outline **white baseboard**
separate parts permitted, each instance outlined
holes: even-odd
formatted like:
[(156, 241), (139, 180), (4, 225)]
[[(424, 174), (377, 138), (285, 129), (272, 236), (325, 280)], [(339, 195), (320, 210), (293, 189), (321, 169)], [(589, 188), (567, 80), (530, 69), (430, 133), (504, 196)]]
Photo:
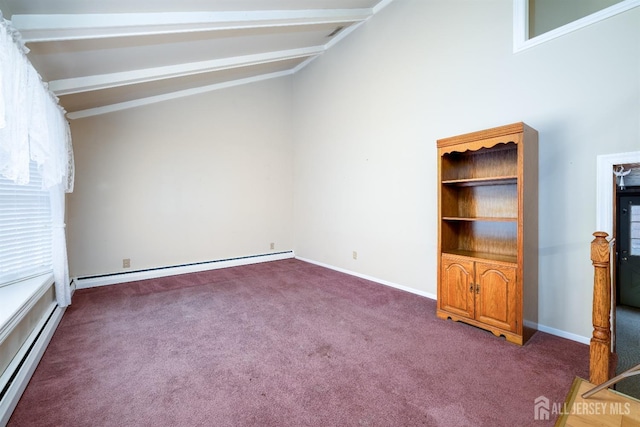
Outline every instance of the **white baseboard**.
[(95, 277), (78, 278), (74, 278), (71, 285), (76, 289), (82, 289), (150, 279), (218, 269), (252, 264), (294, 258), (295, 256), (293, 251), (286, 251), (273, 254), (265, 254), (219, 260), (179, 266), (171, 266), (163, 267), (147, 270), (113, 274)]
[[(22, 359), (26, 353), (26, 358), (19, 368), (11, 384), (0, 402), (0, 426), (6, 426), (11, 416), (30, 380), (65, 312), (65, 308), (60, 308), (56, 303), (52, 303), (52, 311), (51, 317), (47, 316), (36, 326), (18, 354), (14, 359)], [(29, 350), (31, 343), (34, 343), (30, 351)]]
[(563, 338), (578, 342), (584, 344), (589, 345), (591, 337), (586, 337), (575, 334), (565, 331), (538, 324), (537, 330), (543, 332)]
[(524, 326), (531, 328), (535, 330), (543, 332), (563, 338), (589, 345), (590, 343), (590, 337), (586, 337), (571, 333), (561, 330), (536, 323), (530, 321), (524, 320)]
[[(337, 271), (374, 282), (428, 298), (436, 301), (437, 295), (408, 287), (384, 280), (362, 274), (316, 261), (300, 257), (296, 257), (296, 259), (307, 262), (333, 270)], [(543, 325), (539, 324), (533, 324), (530, 322), (525, 322), (526, 326), (530, 326), (539, 331), (588, 345), (590, 344), (590, 337), (586, 337), (575, 334)]]
[(300, 257), (294, 257), (300, 260), (336, 271), (351, 275), (357, 277), (391, 287), (411, 293), (431, 299), (436, 300), (436, 295), (409, 287), (401, 285), (388, 281), (369, 276), (323, 263), (308, 259)]

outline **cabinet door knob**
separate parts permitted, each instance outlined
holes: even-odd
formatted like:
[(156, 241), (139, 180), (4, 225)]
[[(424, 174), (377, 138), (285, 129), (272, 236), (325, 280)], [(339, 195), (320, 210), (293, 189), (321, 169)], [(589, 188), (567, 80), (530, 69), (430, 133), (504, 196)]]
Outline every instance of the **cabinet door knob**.
[(476, 293), (477, 294), (479, 294), (480, 290), (480, 288), (479, 284), (476, 284), (476, 289), (475, 287)]
[(469, 292), (473, 293), (474, 289), (474, 284), (472, 283), (471, 282)]

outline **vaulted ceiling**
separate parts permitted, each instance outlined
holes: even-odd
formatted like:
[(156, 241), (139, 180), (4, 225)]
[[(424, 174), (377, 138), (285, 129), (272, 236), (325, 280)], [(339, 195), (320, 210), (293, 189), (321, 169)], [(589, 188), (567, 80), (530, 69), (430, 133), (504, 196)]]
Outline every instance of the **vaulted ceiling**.
[(29, 50), (29, 59), (72, 118), (84, 117), (269, 78), (295, 73), (324, 52), (393, 0), (20, 0), (0, 0), (0, 11), (21, 34)]

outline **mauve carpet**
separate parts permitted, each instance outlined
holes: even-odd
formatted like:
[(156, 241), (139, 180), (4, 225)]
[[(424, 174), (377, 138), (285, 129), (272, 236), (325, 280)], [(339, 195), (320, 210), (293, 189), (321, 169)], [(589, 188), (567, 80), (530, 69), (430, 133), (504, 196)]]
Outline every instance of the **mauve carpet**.
[(492, 426), (546, 426), (553, 422), (534, 421), (534, 399), (544, 394), (552, 402), (563, 402), (575, 376), (588, 377), (588, 346), (539, 332), (523, 347), (516, 346), (475, 327), (435, 318), (435, 301), (293, 259), (285, 260), (77, 291), (8, 425), (13, 426)]

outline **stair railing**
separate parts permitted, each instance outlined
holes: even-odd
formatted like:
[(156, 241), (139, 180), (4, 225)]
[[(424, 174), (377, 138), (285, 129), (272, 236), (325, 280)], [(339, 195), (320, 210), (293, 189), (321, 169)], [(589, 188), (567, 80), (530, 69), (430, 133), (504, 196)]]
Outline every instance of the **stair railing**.
[(610, 323), (612, 301), (611, 260), (611, 247), (614, 241), (607, 240), (608, 234), (604, 232), (594, 232), (595, 239), (591, 243), (591, 258), (594, 268), (593, 311), (592, 310), (593, 335), (590, 341), (590, 382), (594, 384), (602, 384), (610, 379), (612, 352), (611, 321)]

